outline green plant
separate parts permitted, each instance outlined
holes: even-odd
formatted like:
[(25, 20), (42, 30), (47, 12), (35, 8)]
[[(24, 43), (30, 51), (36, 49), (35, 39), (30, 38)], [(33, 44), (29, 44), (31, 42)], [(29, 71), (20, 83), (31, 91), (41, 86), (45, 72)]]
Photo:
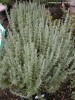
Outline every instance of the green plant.
[(9, 4), (13, 1), (11, 0), (0, 0), (0, 2), (5, 4)]
[[(19, 3), (19, 5), (16, 4), (16, 8), (12, 9), (10, 13), (9, 19), (9, 23), (12, 29), (12, 31), (13, 32), (9, 31), (9, 35), (6, 41), (5, 40), (4, 48), (5, 52), (3, 60), (0, 63), (0, 87), (2, 88), (9, 87), (11, 90), (16, 92), (29, 98), (34, 94), (37, 93), (41, 94), (41, 91), (51, 92), (55, 92), (59, 87), (62, 81), (63, 82), (67, 77), (69, 73), (70, 75), (73, 71), (72, 69), (74, 68), (75, 62), (75, 56), (74, 49), (71, 37), (71, 21), (68, 15), (67, 15), (65, 20), (64, 23), (61, 24), (60, 20), (57, 25), (51, 21), (49, 23), (45, 12), (45, 8), (44, 7), (40, 5), (38, 7), (37, 3), (31, 3), (27, 4), (27, 5), (23, 3)], [(71, 67), (69, 66), (72, 61), (73, 61), (73, 65), (72, 63)], [(13, 33), (13, 37), (12, 34), (10, 33)]]

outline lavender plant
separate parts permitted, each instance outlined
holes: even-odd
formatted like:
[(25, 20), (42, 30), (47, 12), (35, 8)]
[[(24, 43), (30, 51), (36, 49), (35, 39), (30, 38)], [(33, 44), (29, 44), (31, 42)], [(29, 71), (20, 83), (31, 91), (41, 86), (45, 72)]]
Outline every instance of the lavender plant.
[[(40, 5), (38, 7), (37, 3), (28, 3), (30, 4), (19, 3), (19, 5), (16, 4), (15, 8), (12, 9), (9, 18), (9, 22), (12, 29), (12, 33), (9, 29), (9, 37), (8, 35), (6, 42), (5, 40), (4, 48), (5, 52), (3, 60), (0, 63), (0, 86), (1, 88), (5, 88), (9, 87), (11, 90), (21, 95), (23, 95), (29, 98), (36, 93), (41, 93), (41, 91), (45, 91), (51, 93), (51, 92), (55, 92), (59, 87), (61, 83), (62, 82), (66, 79), (69, 74), (70, 74), (74, 71), (75, 63), (75, 53), (72, 40), (71, 37), (71, 29), (72, 31), (71, 24), (71, 20), (68, 15), (68, 13), (66, 17), (64, 23), (61, 24), (60, 20), (57, 25), (51, 21), (48, 21), (48, 19), (45, 12), (45, 8), (44, 7)], [(71, 66), (68, 65), (72, 64), (71, 65)], [(13, 32), (13, 36), (12, 34)]]

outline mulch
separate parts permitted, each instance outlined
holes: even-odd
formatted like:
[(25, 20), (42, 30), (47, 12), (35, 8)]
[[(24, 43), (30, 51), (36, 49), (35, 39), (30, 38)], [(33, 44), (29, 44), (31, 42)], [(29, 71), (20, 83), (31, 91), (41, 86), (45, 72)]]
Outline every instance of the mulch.
[(0, 100), (20, 100), (20, 97), (17, 96), (12, 94), (9, 90), (10, 89), (0, 89)]
[(64, 83), (62, 83), (58, 91), (55, 92), (57, 93), (52, 94), (52, 97), (51, 95), (52, 99), (50, 97), (50, 99), (47, 100), (74, 100), (72, 98), (72, 93), (74, 90), (74, 88), (73, 90), (71, 86), (71, 82), (72, 81), (68, 80)]

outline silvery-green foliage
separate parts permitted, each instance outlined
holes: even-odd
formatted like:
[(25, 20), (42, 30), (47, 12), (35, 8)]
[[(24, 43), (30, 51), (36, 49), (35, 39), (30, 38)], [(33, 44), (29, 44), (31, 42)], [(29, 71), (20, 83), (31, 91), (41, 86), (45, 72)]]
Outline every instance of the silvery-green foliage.
[[(19, 5), (16, 4), (15, 8), (12, 9), (9, 17), (9, 22), (12, 29), (12, 32), (9, 31), (9, 37), (8, 35), (6, 42), (5, 40), (4, 48), (5, 52), (3, 60), (0, 63), (0, 87), (8, 87), (12, 90), (19, 94), (24, 95), (28, 97), (36, 93), (39, 93), (44, 90), (48, 92), (55, 92), (59, 87), (61, 83), (62, 82), (66, 79), (68, 75), (72, 73), (75, 66), (75, 57), (73, 45), (71, 37), (71, 21), (68, 14), (67, 15), (65, 19), (64, 23), (62, 23), (59, 21), (57, 25), (51, 21), (48, 22), (48, 19), (45, 12), (45, 8), (43, 6), (39, 5), (36, 4), (38, 3), (31, 3), (27, 4), (27, 5), (23, 3), (19, 3)], [(70, 68), (70, 63), (72, 63)], [(12, 35), (11, 33), (13, 33), (13, 37)]]
[(62, 0), (33, 0), (33, 2), (38, 2), (42, 3), (53, 2), (60, 2)]

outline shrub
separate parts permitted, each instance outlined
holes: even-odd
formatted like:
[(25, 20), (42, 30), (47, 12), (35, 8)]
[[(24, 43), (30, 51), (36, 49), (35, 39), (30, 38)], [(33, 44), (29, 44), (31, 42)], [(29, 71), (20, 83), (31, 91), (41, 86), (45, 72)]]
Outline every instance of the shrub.
[[(45, 8), (42, 6), (36, 4), (38, 3), (31, 3), (27, 4), (27, 5), (23, 3), (19, 3), (19, 5), (16, 5), (16, 8), (11, 10), (11, 12), (9, 18), (9, 22), (11, 26), (12, 30), (12, 32), (9, 31), (9, 35), (6, 41), (5, 40), (4, 48), (5, 52), (3, 60), (0, 63), (0, 86), (1, 88), (5, 88), (9, 87), (12, 91), (16, 91), (15, 92), (28, 97), (29, 98), (36, 93), (41, 93), (41, 91), (51, 92), (55, 92), (59, 87), (62, 81), (63, 82), (67, 77), (67, 76), (73, 72), (73, 70), (75, 63), (74, 59), (75, 61), (74, 49), (71, 37), (71, 21), (68, 15), (67, 14), (65, 21), (61, 25), (60, 20), (57, 26), (54, 21), (54, 23), (50, 21), (49, 25), (48, 22), (48, 20), (45, 12)], [(69, 66), (72, 61), (73, 61), (72, 67)], [(13, 33), (13, 37), (12, 35), (11, 33)]]

